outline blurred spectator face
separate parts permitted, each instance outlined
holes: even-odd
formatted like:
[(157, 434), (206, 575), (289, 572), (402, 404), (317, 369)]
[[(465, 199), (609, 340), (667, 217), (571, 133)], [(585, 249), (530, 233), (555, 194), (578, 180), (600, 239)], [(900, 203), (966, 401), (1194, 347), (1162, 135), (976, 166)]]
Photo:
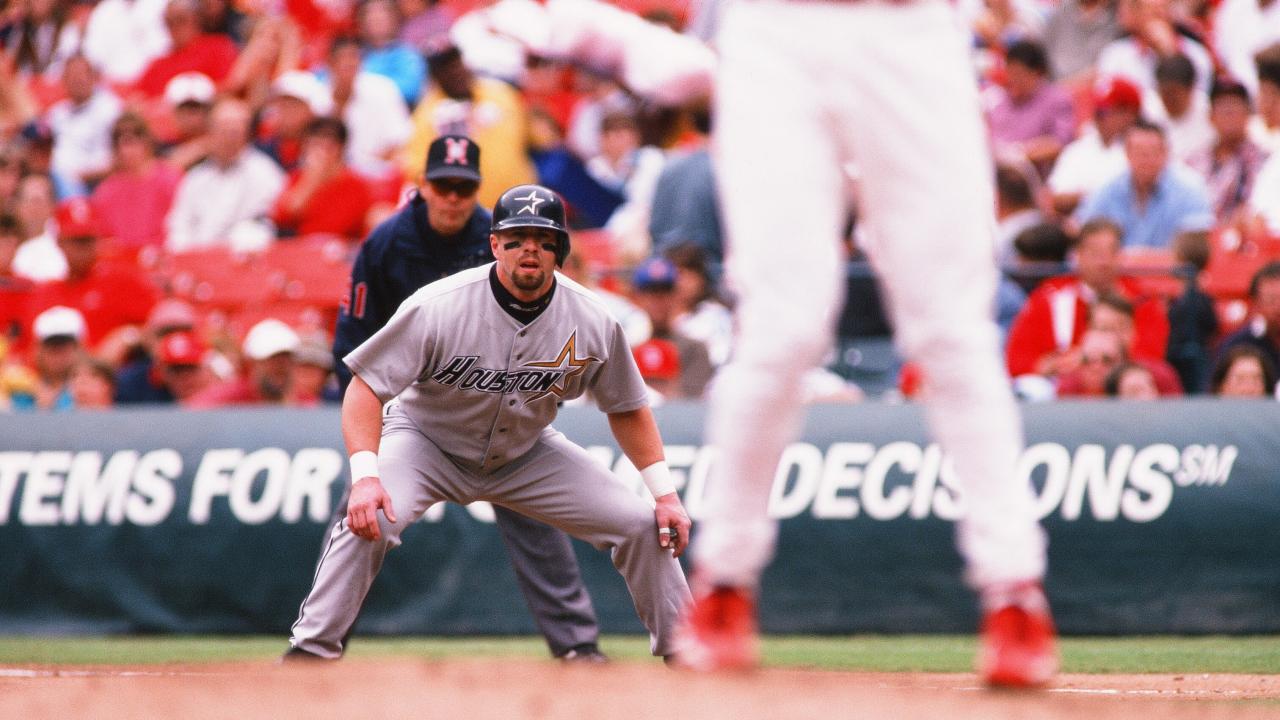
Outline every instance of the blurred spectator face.
[(1246, 101), (1236, 96), (1224, 95), (1215, 99), (1211, 105), (1210, 118), (1220, 141), (1231, 143), (1239, 142), (1245, 139), (1251, 113), (1251, 109)]
[(293, 370), (291, 389), (295, 397), (312, 399), (321, 397), (330, 374), (328, 369), (314, 364), (300, 362), (294, 365)]
[(1119, 336), (1114, 333), (1102, 330), (1092, 329), (1086, 331), (1081, 341), (1081, 358), (1080, 373), (1083, 387), (1090, 393), (1099, 395), (1103, 394), (1106, 378), (1125, 359), (1124, 346)]
[(453, 235), (461, 231), (467, 223), (477, 204), (478, 183), (462, 179), (446, 178), (423, 182), (421, 189), (424, 198), (427, 202), (428, 220), (433, 229), (444, 235)]
[(221, 102), (214, 107), (210, 119), (210, 155), (219, 162), (226, 165), (232, 164), (248, 144), (251, 115), (247, 106), (238, 101), (227, 100)]
[(392, 42), (396, 37), (400, 20), (397, 8), (388, 0), (370, 0), (361, 7), (358, 18), (360, 38), (366, 43), (374, 47), (382, 47)]
[(44, 381), (51, 384), (62, 384), (69, 379), (72, 371), (80, 357), (81, 345), (73, 336), (56, 335), (40, 341), (36, 351), (35, 364), (37, 372)]
[(272, 108), (275, 113), (275, 123), (278, 135), (285, 137), (298, 137), (304, 132), (306, 125), (315, 117), (309, 105), (301, 99), (283, 94), (272, 101)]
[(1231, 397), (1263, 397), (1267, 396), (1264, 371), (1261, 363), (1258, 358), (1246, 355), (1236, 358), (1229, 367), (1219, 391), (1219, 395)]
[(83, 56), (74, 56), (65, 62), (62, 78), (63, 85), (69, 98), (77, 104), (87, 101), (93, 94), (97, 81), (97, 74), (88, 61)]
[(1130, 348), (1135, 338), (1135, 324), (1133, 318), (1121, 311), (1109, 305), (1098, 303), (1091, 309), (1090, 327), (1116, 334), (1121, 340), (1124, 348)]
[(1119, 379), (1117, 387), (1117, 396), (1121, 398), (1145, 400), (1157, 399), (1159, 395), (1155, 381), (1150, 371), (1143, 367), (1135, 365), (1125, 369)]
[(212, 377), (208, 371), (200, 365), (184, 364), (165, 365), (161, 369), (162, 380), (176, 400), (183, 401), (193, 396), (209, 386)]
[(115, 383), (109, 367), (88, 360), (78, 362), (72, 372), (68, 387), (74, 406), (78, 409), (104, 409), (112, 406), (115, 387)]
[(1160, 21), (1167, 17), (1167, 8), (1165, 0), (1122, 0), (1119, 4), (1118, 22), (1126, 30), (1133, 33), (1140, 33), (1147, 24), (1153, 21)]
[(1181, 116), (1191, 104), (1193, 87), (1187, 86), (1174, 82), (1158, 82), (1157, 91), (1162, 103), (1172, 116)]
[(20, 181), (16, 197), (15, 214), (27, 237), (33, 237), (42, 233), (54, 210), (54, 189), (50, 177), (40, 174), (32, 174), (25, 177)]
[(652, 289), (637, 290), (634, 294), (633, 301), (649, 316), (655, 332), (665, 332), (669, 331), (680, 310), (676, 294), (673, 288), (650, 288)]
[(1009, 62), (1005, 68), (1005, 87), (1010, 97), (1017, 101), (1030, 97), (1040, 85), (1043, 78), (1041, 74), (1019, 62)]
[(198, 10), (194, 0), (171, 0), (163, 13), (163, 20), (172, 40), (173, 48), (178, 49), (184, 47), (197, 38), (202, 32)]
[(601, 153), (613, 163), (625, 157), (640, 147), (641, 138), (639, 128), (632, 117), (624, 115), (617, 115), (604, 118), (601, 127)]
[(1110, 288), (1114, 283), (1119, 271), (1121, 239), (1109, 229), (1099, 229), (1080, 238), (1074, 251), (1075, 265), (1077, 273), (1083, 283), (1096, 290), (1104, 290)]
[(342, 89), (349, 93), (360, 70), (361, 60), (361, 52), (358, 45), (343, 43), (335, 46), (329, 56), (329, 67), (332, 86), (336, 92)]
[(249, 369), (250, 380), (263, 396), (272, 401), (283, 401), (290, 389), (295, 364), (294, 355), (290, 352), (281, 352), (259, 361), (251, 361)]
[(1134, 184), (1143, 187), (1154, 185), (1166, 166), (1168, 157), (1166, 142), (1162, 134), (1156, 131), (1144, 128), (1133, 128), (1125, 136), (1125, 151)]
[(131, 171), (144, 167), (149, 160), (154, 156), (154, 148), (149, 134), (145, 126), (128, 123), (122, 123), (117, 125), (116, 129), (113, 135), (113, 145), (117, 167), (122, 170)]
[(59, 237), (58, 245), (66, 259), (69, 278), (82, 278), (88, 275), (98, 261), (99, 255), (99, 243), (96, 237), (89, 235), (78, 235), (69, 237)]
[(1255, 310), (1259, 316), (1264, 319), (1269, 329), (1273, 332), (1280, 330), (1280, 278), (1266, 278), (1259, 281), (1256, 294), (1253, 300)]
[(210, 123), (211, 109), (209, 105), (193, 101), (183, 103), (174, 108), (173, 114), (175, 130), (179, 141), (189, 140), (206, 134), (210, 129)]
[(429, 73), (446, 96), (455, 99), (470, 99), (473, 76), (462, 60), (461, 54), (456, 49), (444, 54), (432, 57), (429, 64)]
[(676, 280), (674, 292), (677, 305), (681, 311), (692, 311), (706, 294), (707, 286), (707, 280), (701, 273), (689, 268), (676, 266)]
[(1100, 111), (1095, 116), (1097, 125), (1100, 135), (1104, 138), (1113, 138), (1124, 134), (1137, 120), (1139, 116), (1138, 110), (1123, 106)]
[(344, 146), (336, 137), (327, 133), (314, 133), (309, 135), (304, 139), (302, 147), (303, 165), (309, 167), (334, 167), (342, 164), (344, 156)]

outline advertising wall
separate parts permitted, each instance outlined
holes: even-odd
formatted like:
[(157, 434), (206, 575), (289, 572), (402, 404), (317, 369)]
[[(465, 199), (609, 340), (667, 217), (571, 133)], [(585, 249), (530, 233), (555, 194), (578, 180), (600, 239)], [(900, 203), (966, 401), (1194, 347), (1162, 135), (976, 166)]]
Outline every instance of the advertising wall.
[[(0, 633), (223, 632), (286, 633), (309, 586), (325, 525), (348, 477), (336, 409), (191, 412), (156, 410), (0, 416)], [(1048, 585), (1060, 627), (1066, 633), (1243, 633), (1280, 631), (1280, 406), (1273, 402), (1188, 400), (1152, 403), (1060, 403), (1025, 407), (1027, 445), (1019, 464), (1020, 476), (1031, 479), (1051, 545)], [(927, 437), (919, 407), (871, 404), (812, 408), (802, 438), (789, 447), (779, 467), (770, 510), (782, 523), (778, 555), (765, 577), (761, 619), (767, 632), (970, 632), (977, 616), (972, 596), (962, 584), (951, 531), (965, 508), (946, 457)], [(504, 634), (534, 632), (486, 504), (464, 507), (437, 505), (405, 534), (404, 545), (391, 553), (356, 629), (359, 633)], [(703, 407), (671, 405), (658, 410), (668, 456), (695, 524), (715, 449), (702, 444)], [(605, 632), (641, 631), (625, 589), (604, 553), (576, 544)], [(611, 467), (638, 493), (646, 492), (610, 437), (604, 417), (591, 408), (563, 410), (556, 426)]]

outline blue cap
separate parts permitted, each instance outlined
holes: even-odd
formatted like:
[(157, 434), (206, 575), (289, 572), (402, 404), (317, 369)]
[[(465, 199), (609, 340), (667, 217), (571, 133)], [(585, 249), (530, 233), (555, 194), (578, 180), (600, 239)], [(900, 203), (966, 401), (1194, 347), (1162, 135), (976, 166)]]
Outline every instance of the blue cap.
[(639, 265), (635, 271), (632, 280), (633, 287), (637, 290), (670, 290), (674, 288), (676, 280), (676, 267), (668, 260), (661, 257), (654, 257), (646, 260)]

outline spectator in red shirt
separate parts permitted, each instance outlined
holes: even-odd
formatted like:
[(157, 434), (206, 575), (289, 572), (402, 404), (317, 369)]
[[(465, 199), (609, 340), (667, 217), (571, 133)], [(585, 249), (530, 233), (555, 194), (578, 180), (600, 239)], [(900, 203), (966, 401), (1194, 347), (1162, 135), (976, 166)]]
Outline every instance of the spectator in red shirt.
[(161, 247), (165, 237), (165, 218), (169, 211), (181, 173), (176, 167), (157, 159), (155, 142), (146, 121), (139, 115), (126, 113), (116, 121), (111, 131), (113, 170), (98, 186), (91, 197), (91, 204), (104, 236), (112, 238), (115, 245), (131, 256), (144, 247)]
[(170, 0), (163, 18), (171, 39), (171, 50), (166, 54), (152, 60), (134, 86), (136, 90), (149, 100), (161, 97), (169, 80), (183, 72), (201, 72), (218, 84), (228, 75), (237, 57), (238, 49), (231, 39), (221, 34), (205, 33), (202, 28), (197, 0)]
[(1032, 293), (1011, 327), (1006, 348), (1006, 361), (1011, 376), (1036, 375), (1054, 378), (1074, 368), (1079, 362), (1078, 344), (1086, 327), (1090, 309), (1101, 295), (1116, 294), (1134, 303), (1136, 332), (1131, 352), (1135, 358), (1159, 360), (1164, 358), (1169, 332), (1168, 318), (1158, 299), (1143, 299), (1138, 284), (1131, 279), (1120, 276), (1121, 228), (1110, 220), (1098, 219), (1087, 222), (1080, 230), (1073, 252), (1076, 273), (1046, 280)]
[(366, 218), (373, 204), (370, 190), (363, 179), (347, 167), (344, 159), (348, 131), (343, 121), (330, 117), (321, 117), (313, 120), (307, 125), (299, 168), (291, 173), (274, 209), (273, 219), (281, 236), (302, 236), (319, 233), (333, 234), (352, 239), (362, 238), (365, 233)]
[(212, 80), (201, 73), (192, 72), (179, 75), (169, 81), (166, 87), (164, 99), (172, 115), (172, 132), (164, 136), (159, 155), (180, 171), (186, 171), (206, 158), (210, 151), (211, 139), (211, 119), (213, 103), (217, 93)]
[(282, 321), (270, 318), (257, 323), (247, 334), (242, 347), (246, 367), (243, 375), (239, 378), (215, 385), (191, 397), (187, 405), (194, 408), (208, 408), (252, 404), (286, 404), (291, 398), (292, 374), (300, 338), (294, 330)]
[(31, 280), (14, 274), (12, 267), (13, 260), (23, 239), (19, 223), (10, 215), (0, 215), (0, 357), (6, 356), (5, 349), (23, 350), (29, 341), (28, 326), (31, 320), (30, 307), (35, 285)]
[(58, 245), (66, 259), (68, 270), (66, 279), (43, 284), (36, 290), (35, 307), (41, 309), (59, 305), (75, 308), (84, 316), (87, 327), (86, 345), (93, 348), (112, 332), (125, 326), (143, 324), (157, 300), (157, 290), (133, 263), (101, 263), (99, 254), (100, 230), (89, 202), (83, 198), (74, 198), (59, 206), (57, 213)]

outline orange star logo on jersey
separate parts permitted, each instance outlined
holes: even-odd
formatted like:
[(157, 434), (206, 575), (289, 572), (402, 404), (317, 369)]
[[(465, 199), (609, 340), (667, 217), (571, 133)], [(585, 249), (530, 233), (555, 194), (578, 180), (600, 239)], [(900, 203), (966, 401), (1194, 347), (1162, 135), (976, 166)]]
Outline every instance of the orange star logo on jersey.
[(538, 393), (526, 400), (526, 404), (530, 403), (552, 393), (558, 398), (563, 396), (567, 391), (568, 381), (585, 371), (591, 362), (601, 362), (600, 359), (590, 356), (580, 358), (576, 356), (576, 330), (568, 339), (555, 360), (551, 361), (528, 362), (523, 365), (529, 367), (553, 369), (561, 369), (565, 371), (558, 383), (545, 391)]

